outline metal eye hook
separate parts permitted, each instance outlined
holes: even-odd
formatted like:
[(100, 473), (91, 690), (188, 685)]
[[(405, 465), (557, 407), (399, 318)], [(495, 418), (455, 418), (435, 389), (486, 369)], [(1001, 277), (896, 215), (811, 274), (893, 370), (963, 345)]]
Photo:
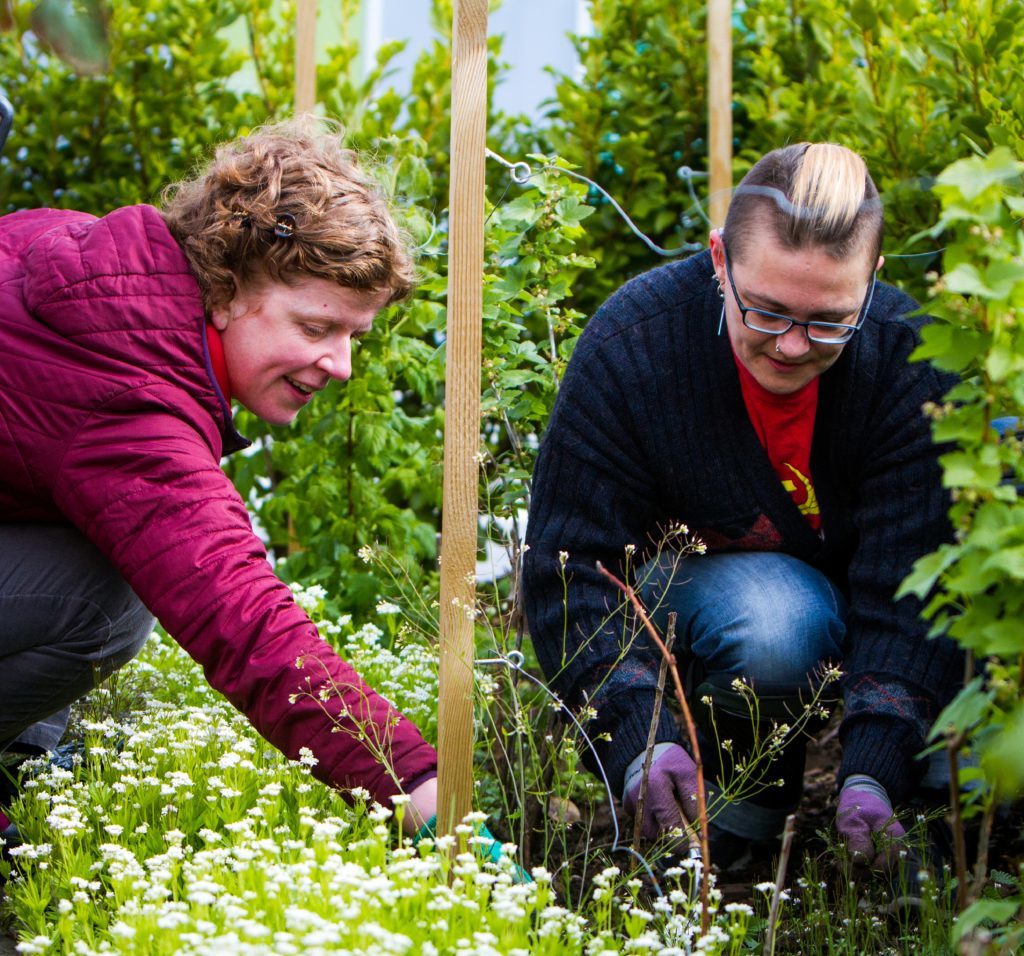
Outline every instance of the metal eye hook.
[(510, 169), (510, 178), (518, 184), (522, 185), (527, 183), (532, 175), (532, 170), (528, 163), (521, 161), (514, 164)]

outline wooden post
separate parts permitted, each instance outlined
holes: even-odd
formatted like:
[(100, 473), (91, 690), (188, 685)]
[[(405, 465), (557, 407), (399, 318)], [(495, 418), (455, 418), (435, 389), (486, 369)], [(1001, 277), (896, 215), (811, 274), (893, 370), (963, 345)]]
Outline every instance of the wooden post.
[(316, 36), (317, 0), (298, 0), (296, 20), (294, 113), (298, 114), (312, 111), (316, 104)]
[(732, 0), (708, 0), (707, 15), (708, 69), (708, 132), (710, 187), (710, 217), (713, 227), (720, 227), (724, 224), (731, 196), (732, 176)]
[(453, 20), (451, 163), (450, 169), (448, 310), (447, 317), (443, 509), (441, 550), (440, 619), (438, 834), (449, 833), (472, 808), (474, 610), (477, 537), (483, 275), (486, 116), (487, 112), (487, 0), (455, 0)]

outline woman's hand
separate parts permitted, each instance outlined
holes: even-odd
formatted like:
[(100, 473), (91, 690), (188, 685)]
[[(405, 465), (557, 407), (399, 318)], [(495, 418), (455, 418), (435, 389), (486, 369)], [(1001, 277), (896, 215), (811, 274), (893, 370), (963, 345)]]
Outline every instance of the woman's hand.
[(418, 786), (410, 794), (410, 800), (407, 811), (402, 820), (403, 831), (408, 835), (415, 836), (423, 826), (436, 815), (437, 801), (437, 779), (435, 775)]

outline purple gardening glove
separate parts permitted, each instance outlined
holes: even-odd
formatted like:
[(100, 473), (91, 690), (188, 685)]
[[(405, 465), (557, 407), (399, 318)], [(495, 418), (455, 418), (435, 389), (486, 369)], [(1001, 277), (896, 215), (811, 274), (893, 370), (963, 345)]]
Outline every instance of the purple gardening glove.
[(894, 861), (895, 842), (906, 836), (906, 831), (895, 817), (891, 803), (885, 790), (880, 783), (868, 775), (856, 774), (848, 777), (841, 791), (837, 811), (837, 828), (840, 836), (845, 842), (854, 863), (881, 868), (891, 865)]
[[(655, 746), (644, 801), (641, 834), (646, 841), (653, 842), (675, 827), (685, 830), (688, 823), (697, 819), (697, 770), (692, 758), (680, 745), (672, 743), (662, 743)], [(630, 765), (626, 773), (623, 800), (623, 805), (628, 813), (635, 815), (639, 796), (645, 755), (641, 754)]]

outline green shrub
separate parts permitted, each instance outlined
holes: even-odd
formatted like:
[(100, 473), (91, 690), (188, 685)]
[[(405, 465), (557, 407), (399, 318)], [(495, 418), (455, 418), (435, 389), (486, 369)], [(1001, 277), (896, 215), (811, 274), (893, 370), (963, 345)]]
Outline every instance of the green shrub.
[[(1024, 95), (1019, 78), (1024, 38), (1016, 27), (1024, 13), (1021, 2), (897, 0), (893, 3), (867, 0), (749, 0), (734, 13), (734, 182), (738, 181), (754, 161), (770, 150), (800, 140), (836, 140), (863, 154), (886, 202), (887, 253), (915, 255), (909, 260), (890, 258), (885, 275), (919, 297), (925, 293), (924, 273), (938, 266), (942, 237), (915, 238), (934, 223), (939, 210), (929, 185), (950, 162), (1021, 135)], [(641, 228), (660, 245), (675, 248), (690, 240), (705, 244), (707, 229), (677, 172), (682, 165), (706, 171), (706, 50), (703, 0), (661, 1), (591, 0), (594, 35), (575, 39), (584, 75), (561, 72), (547, 117), (523, 138), (523, 149), (538, 143), (570, 160), (619, 200)], [(628, 233), (626, 226), (595, 190), (588, 199), (598, 208), (580, 252), (595, 256), (599, 269), (572, 304), (589, 315), (625, 279), (661, 261)], [(697, 192), (706, 201), (706, 183)]]
[(15, 111), (15, 125), (0, 162), (0, 197), (3, 212), (34, 206), (72, 207), (100, 215), (120, 205), (154, 201), (165, 183), (181, 178), (215, 144), (260, 119), (255, 98), (235, 92), (224, 82), (242, 66), (243, 53), (230, 51), (219, 31), (240, 16), (241, 0), (143, 0), (113, 3), (109, 10), (110, 68), (101, 75), (80, 76), (54, 55), (43, 50), (28, 25), (34, 2), (15, 4), (16, 30), (0, 35), (0, 78)]
[[(1020, 753), (1024, 743), (1024, 526), (1024, 443), (1020, 438), (1024, 414), (1024, 235), (1022, 228), (1024, 164), (1003, 146), (986, 156), (957, 161), (939, 176), (935, 187), (943, 212), (932, 233), (946, 236), (945, 270), (927, 307), (937, 321), (926, 329), (916, 356), (962, 376), (941, 406), (930, 407), (936, 440), (953, 445), (941, 459), (945, 485), (952, 490), (955, 540), (917, 562), (901, 591), (931, 598), (924, 613), (933, 621), (933, 633), (950, 635), (970, 653), (970, 659), (985, 663), (985, 676), (972, 679), (937, 721), (931, 737), (958, 755), (967, 748), (980, 758), (981, 772), (970, 766), (962, 772), (964, 816), (983, 816), (982, 830), (991, 826), (997, 802), (1024, 791)], [(1009, 924), (998, 931), (1007, 952), (1014, 951), (1022, 938), (1020, 926), (1008, 922), (1024, 901), (1018, 881), (1014, 898), (984, 886), (984, 872), (976, 872), (963, 897), (976, 902), (956, 927), (957, 937), (992, 918)], [(992, 422), (1012, 426), (1001, 434)]]

